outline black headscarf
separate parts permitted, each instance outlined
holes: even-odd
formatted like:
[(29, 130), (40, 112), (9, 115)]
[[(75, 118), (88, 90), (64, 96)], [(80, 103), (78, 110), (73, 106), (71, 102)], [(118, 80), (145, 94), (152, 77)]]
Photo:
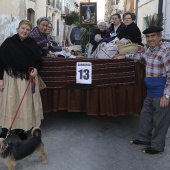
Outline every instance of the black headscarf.
[(41, 59), (40, 50), (37, 44), (33, 39), (29, 37), (22, 41), (17, 33), (15, 35), (11, 37), (6, 39), (2, 44), (0, 48), (0, 79), (2, 79), (3, 74), (3, 70), (5, 70), (9, 76), (15, 77), (23, 79), (23, 78), (28, 79), (28, 69), (31, 67), (37, 68), (39, 67), (41, 63)]

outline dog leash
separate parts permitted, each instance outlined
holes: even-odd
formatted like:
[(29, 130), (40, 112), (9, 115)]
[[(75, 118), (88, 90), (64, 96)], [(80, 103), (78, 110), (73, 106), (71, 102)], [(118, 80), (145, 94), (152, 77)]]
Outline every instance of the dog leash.
[(30, 84), (32, 85), (32, 93), (35, 93), (35, 77), (33, 77), (30, 75), (31, 71), (35, 68), (31, 67), (28, 69), (28, 71), (29, 79), (28, 84), (22, 98), (20, 102), (14, 117), (12, 121), (11, 125), (8, 130), (6, 137), (7, 139), (8, 135), (10, 135), (11, 130), (15, 120), (20, 108), (26, 93)]

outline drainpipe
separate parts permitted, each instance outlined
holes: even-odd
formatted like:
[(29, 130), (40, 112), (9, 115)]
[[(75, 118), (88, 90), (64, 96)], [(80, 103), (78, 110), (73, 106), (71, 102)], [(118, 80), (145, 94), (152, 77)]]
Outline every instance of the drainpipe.
[(162, 11), (163, 5), (163, 1), (161, 0), (159, 0), (158, 9), (158, 19), (162, 17), (163, 15)]
[(136, 18), (135, 22), (137, 25), (138, 12), (138, 0), (136, 0), (135, 11)]

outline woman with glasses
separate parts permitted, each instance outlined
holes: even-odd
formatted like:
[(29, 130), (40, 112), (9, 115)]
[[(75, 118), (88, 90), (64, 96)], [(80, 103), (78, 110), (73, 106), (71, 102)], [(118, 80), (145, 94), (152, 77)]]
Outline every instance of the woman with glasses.
[[(51, 32), (50, 33), (48, 32), (53, 30), (52, 29), (52, 25), (47, 17), (42, 17), (37, 20), (37, 26), (33, 28), (30, 34), (30, 38), (31, 37), (36, 41), (40, 48), (42, 53), (41, 56), (48, 57), (55, 57), (55, 56), (48, 53), (51, 51), (56, 51), (54, 52), (59, 51), (65, 50), (67, 52), (69, 51), (64, 47), (58, 46), (54, 44), (50, 41), (48, 36)], [(51, 28), (49, 28), (50, 26)]]
[(117, 14), (113, 14), (111, 18), (112, 22), (110, 26), (107, 30), (106, 33), (106, 37), (105, 42), (109, 42), (115, 39), (118, 35), (124, 26), (124, 24), (125, 23), (121, 22), (121, 18), (120, 14), (116, 13)]
[(65, 47), (59, 46), (55, 41), (51, 34), (53, 27), (52, 23), (49, 23), (47, 28), (46, 35), (47, 33), (47, 38), (50, 44), (51, 48), (49, 46), (49, 50), (56, 52), (58, 52), (64, 50), (67, 52), (69, 52), (69, 50)]
[(127, 12), (123, 14), (123, 21), (124, 25), (125, 25), (117, 36), (114, 41), (117, 43), (115, 44), (120, 44), (121, 42), (125, 42), (127, 40), (131, 40), (131, 42), (136, 43), (140, 44), (138, 45), (143, 45), (142, 43), (141, 32), (136, 23), (134, 22), (136, 18), (136, 15), (135, 14), (130, 12)]
[(48, 52), (48, 49), (49, 45), (50, 45), (48, 40), (47, 37), (46, 33), (49, 22), (50, 23), (48, 18), (46, 17), (42, 17), (38, 19), (37, 22), (37, 26), (33, 28), (30, 34), (30, 37), (34, 39), (36, 41), (40, 48), (42, 53), (41, 55), (43, 56), (47, 56)]
[(47, 38), (51, 43), (52, 41), (53, 45), (57, 45), (57, 44), (54, 40), (54, 39), (51, 34), (53, 29), (52, 23), (49, 23), (47, 28), (46, 35), (47, 33)]
[(99, 48), (99, 45), (98, 47), (95, 51), (92, 56), (97, 58), (104, 59), (108, 58), (109, 59), (113, 59), (118, 52), (118, 50), (117, 45), (122, 44), (130, 43), (129, 42), (129, 40), (134, 43), (138, 43), (138, 44), (143, 46), (142, 42), (141, 33), (138, 27), (135, 22), (134, 23), (136, 17), (134, 13), (128, 12), (127, 12), (123, 14), (123, 20), (125, 27), (124, 25), (118, 35), (112, 41), (107, 43), (107, 44), (101, 43), (103, 44), (102, 48)]
[(93, 45), (91, 53), (93, 53), (99, 44), (102, 43), (104, 38), (106, 38), (106, 34), (107, 24), (106, 22), (101, 22), (97, 25), (99, 26), (93, 30), (90, 35), (90, 43)]

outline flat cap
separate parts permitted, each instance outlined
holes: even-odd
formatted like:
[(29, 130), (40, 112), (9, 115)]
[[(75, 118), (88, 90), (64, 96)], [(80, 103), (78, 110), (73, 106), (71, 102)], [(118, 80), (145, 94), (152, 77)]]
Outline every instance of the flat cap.
[(154, 33), (155, 32), (159, 32), (163, 31), (163, 28), (158, 26), (151, 26), (147, 28), (143, 31), (143, 34)]

